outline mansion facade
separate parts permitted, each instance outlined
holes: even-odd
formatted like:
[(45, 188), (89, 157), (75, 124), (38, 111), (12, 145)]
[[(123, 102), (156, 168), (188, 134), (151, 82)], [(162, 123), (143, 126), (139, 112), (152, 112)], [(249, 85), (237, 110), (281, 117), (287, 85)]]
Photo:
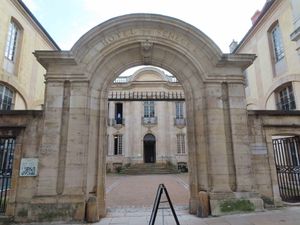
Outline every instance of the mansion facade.
[(109, 171), (113, 171), (117, 167), (130, 164), (151, 163), (170, 163), (177, 166), (187, 166), (187, 154), (188, 150), (186, 138), (186, 118), (184, 92), (182, 87), (175, 77), (166, 74), (161, 70), (154, 67), (145, 67), (136, 71), (133, 75), (125, 77), (118, 77), (114, 82), (109, 91), (108, 98), (108, 119), (107, 123), (108, 143), (107, 166)]

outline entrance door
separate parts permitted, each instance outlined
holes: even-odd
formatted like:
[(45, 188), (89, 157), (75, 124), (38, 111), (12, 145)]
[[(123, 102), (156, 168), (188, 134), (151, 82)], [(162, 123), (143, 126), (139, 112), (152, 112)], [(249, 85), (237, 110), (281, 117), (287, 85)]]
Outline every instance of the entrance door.
[(148, 134), (144, 136), (144, 162), (147, 163), (155, 163), (156, 159), (156, 141), (155, 136), (151, 134)]
[(273, 144), (275, 161), (277, 173), (278, 182), (280, 195), (283, 201), (290, 202), (300, 202), (300, 137), (289, 137), (287, 138), (283, 138), (273, 139)]

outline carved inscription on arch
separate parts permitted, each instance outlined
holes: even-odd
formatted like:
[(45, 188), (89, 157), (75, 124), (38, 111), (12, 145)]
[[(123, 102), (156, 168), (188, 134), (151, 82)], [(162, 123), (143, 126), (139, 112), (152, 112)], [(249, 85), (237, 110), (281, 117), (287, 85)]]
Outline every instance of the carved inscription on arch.
[(191, 49), (191, 45), (189, 39), (188, 41), (187, 37), (179, 33), (165, 29), (161, 29), (133, 28), (128, 28), (130, 29), (119, 31), (115, 31), (110, 33), (103, 36), (101, 40), (100, 39), (101, 47), (98, 49), (101, 50), (101, 48), (105, 47), (113, 43), (113, 42), (117, 42), (123, 40), (128, 39), (132, 37), (138, 37), (155, 40), (155, 38), (161, 38), (165, 39), (170, 40), (188, 49)]

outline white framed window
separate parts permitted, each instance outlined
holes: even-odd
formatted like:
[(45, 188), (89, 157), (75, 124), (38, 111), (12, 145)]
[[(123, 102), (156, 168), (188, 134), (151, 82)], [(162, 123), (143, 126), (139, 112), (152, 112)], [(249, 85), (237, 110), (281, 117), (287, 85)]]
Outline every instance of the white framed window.
[(145, 101), (144, 104), (144, 118), (151, 118), (155, 117), (155, 106), (154, 101)]
[(184, 102), (175, 102), (176, 112), (176, 119), (183, 119), (184, 117), (184, 110), (183, 112), (184, 108)]
[(14, 92), (12, 90), (5, 86), (1, 84), (0, 85), (0, 110), (11, 110), (13, 107), (13, 102)]
[(181, 133), (179, 134), (177, 134), (177, 154), (185, 154), (185, 134)]
[(7, 39), (5, 51), (5, 57), (9, 60), (13, 62), (15, 61), (16, 57), (16, 53), (17, 49), (18, 39), (20, 32), (20, 30), (16, 23), (13, 21), (11, 21), (9, 27)]
[(270, 31), (272, 40), (273, 48), (274, 55), (275, 61), (276, 62), (280, 61), (283, 57), (284, 59), (284, 48), (282, 38), (281, 31), (278, 23), (277, 23), (274, 28)]
[(123, 145), (122, 140), (123, 142), (123, 136), (119, 134), (115, 135), (114, 136), (114, 155), (122, 155), (123, 153)]
[(296, 109), (296, 105), (294, 96), (292, 84), (290, 82), (289, 84), (284, 86), (284, 87), (279, 89), (276, 94), (277, 96), (277, 108), (280, 110), (285, 110), (289, 111), (290, 110), (294, 110)]

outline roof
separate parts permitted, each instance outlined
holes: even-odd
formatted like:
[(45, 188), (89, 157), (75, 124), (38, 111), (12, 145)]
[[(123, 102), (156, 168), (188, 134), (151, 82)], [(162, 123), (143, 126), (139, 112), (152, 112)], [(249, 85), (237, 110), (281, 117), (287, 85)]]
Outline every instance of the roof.
[(234, 50), (233, 53), (236, 53), (239, 49), (246, 41), (248, 37), (249, 37), (252, 32), (258, 25), (271, 7), (277, 0), (267, 0), (260, 14), (260, 15), (252, 26)]
[(40, 23), (37, 19), (29, 9), (24, 3), (22, 0), (17, 0), (17, 1), (25, 11), (31, 18), (37, 26), (38, 26), (48, 39), (54, 46), (57, 50), (61, 50), (57, 43), (56, 43), (46, 30)]

